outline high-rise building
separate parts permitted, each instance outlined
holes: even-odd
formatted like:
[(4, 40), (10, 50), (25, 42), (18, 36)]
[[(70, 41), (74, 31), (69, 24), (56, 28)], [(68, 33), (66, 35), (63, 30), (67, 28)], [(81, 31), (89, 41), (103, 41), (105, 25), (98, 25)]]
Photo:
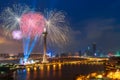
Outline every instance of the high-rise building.
[(92, 44), (92, 51), (93, 49), (92, 53), (93, 51), (93, 56), (94, 56), (98, 55), (96, 53), (96, 43), (94, 41)]

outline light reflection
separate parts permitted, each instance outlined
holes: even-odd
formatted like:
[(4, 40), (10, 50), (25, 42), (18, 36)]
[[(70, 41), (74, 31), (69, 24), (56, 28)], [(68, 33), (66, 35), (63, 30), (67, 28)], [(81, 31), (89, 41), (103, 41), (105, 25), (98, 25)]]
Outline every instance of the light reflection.
[(57, 75), (56, 74), (56, 65), (54, 63), (53, 68), (53, 76)]
[(37, 68), (35, 66), (34, 68), (34, 79), (38, 78), (37, 77), (37, 70), (36, 72)]
[(47, 71), (50, 71), (50, 65), (47, 66)]
[(56, 70), (56, 65), (54, 63), (53, 68), (53, 70)]
[(61, 64), (59, 62), (58, 66), (59, 70), (58, 75), (59, 73), (59, 77), (61, 77)]
[(45, 68), (42, 66), (40, 66), (40, 70), (43, 70)]
[(59, 62), (58, 66), (60, 70), (61, 68), (61, 64)]
[(36, 69), (38, 68), (34, 67), (34, 71), (38, 70)]
[(49, 78), (50, 74), (50, 65), (48, 65), (47, 68), (47, 75)]
[(27, 68), (27, 72), (31, 71), (30, 70), (30, 68)]
[(44, 65), (40, 66), (40, 76), (43, 77), (44, 77), (44, 66), (42, 66)]
[(30, 76), (30, 68), (28, 66), (27, 71), (27, 80), (29, 80)]

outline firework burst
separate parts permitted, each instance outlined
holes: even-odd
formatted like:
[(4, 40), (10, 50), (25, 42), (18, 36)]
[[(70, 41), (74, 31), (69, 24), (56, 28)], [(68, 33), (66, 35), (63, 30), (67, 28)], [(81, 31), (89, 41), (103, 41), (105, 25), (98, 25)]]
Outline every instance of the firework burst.
[(41, 14), (37, 13), (28, 7), (29, 6), (23, 5), (25, 6), (17, 4), (16, 4), (11, 7), (11, 8), (9, 7), (4, 10), (1, 16), (2, 22), (3, 20), (2, 24), (3, 22), (2, 26), (4, 30), (4, 31), (8, 31), (4, 33), (8, 36), (9, 34), (7, 33), (9, 33), (13, 34), (13, 38), (17, 39), (21, 37), (18, 36), (21, 36), (21, 33), (17, 34), (19, 32), (14, 32), (17, 31), (21, 30), (20, 31), (22, 32), (23, 44), (24, 60), (26, 61), (29, 57), (34, 47), (36, 42), (37, 42), (38, 36), (39, 35), (42, 33), (44, 25), (44, 18)]
[(47, 41), (48, 45), (53, 46), (57, 45), (58, 46), (60, 47), (68, 43), (70, 38), (70, 33), (69, 35), (70, 31), (70, 28), (69, 28), (67, 23), (66, 20), (65, 14), (61, 11), (57, 11), (53, 10), (54, 11), (46, 12), (45, 15), (46, 21), (46, 25), (45, 25), (48, 35), (47, 39), (48, 43)]
[(45, 21), (43, 16), (39, 13), (33, 12), (28, 12), (30, 13), (26, 13), (21, 16), (20, 25), (20, 27), (22, 31), (24, 36), (29, 36), (33, 37), (37, 35), (41, 35), (41, 34), (43, 31), (45, 25)]
[[(39, 35), (42, 33), (44, 26), (46, 29), (48, 34), (47, 39), (48, 46), (53, 46), (57, 47), (55, 46), (63, 47), (63, 45), (68, 44), (68, 43), (70, 39), (70, 30), (71, 30), (68, 26), (67, 21), (66, 23), (66, 18), (63, 12), (61, 11), (57, 11), (53, 10), (55, 11), (46, 12), (44, 15), (44, 16), (38, 13), (37, 13), (28, 7), (29, 6), (23, 5), (25, 6), (19, 5), (13, 5), (13, 7), (11, 8), (9, 7), (4, 10), (1, 16), (1, 18), (3, 22), (2, 27), (8, 32), (5, 32), (6, 34), (10, 32), (12, 33), (13, 31), (17, 30), (21, 30), (23, 38), (23, 42), (24, 54), (27, 60), (29, 56), (30, 55), (33, 48), (38, 38), (38, 36)], [(41, 36), (39, 36), (40, 37), (40, 41), (42, 42), (43, 45), (43, 37)], [(31, 34), (32, 36), (32, 43), (31, 40)]]
[(19, 4), (20, 5), (15, 4), (11, 7), (12, 8), (8, 7), (2, 12), (1, 17), (1, 18), (3, 22), (2, 26), (3, 28), (8, 30), (11, 31), (16, 30), (14, 29), (19, 29), (20, 25), (19, 27), (19, 22), (22, 15), (30, 11), (31, 10), (28, 6), (24, 5), (26, 6), (23, 6)]

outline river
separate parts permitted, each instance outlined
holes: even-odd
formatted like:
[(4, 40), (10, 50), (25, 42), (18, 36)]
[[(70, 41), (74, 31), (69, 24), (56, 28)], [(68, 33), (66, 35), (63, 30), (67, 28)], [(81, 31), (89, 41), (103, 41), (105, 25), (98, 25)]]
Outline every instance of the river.
[(13, 80), (76, 80), (76, 77), (79, 75), (86, 75), (92, 72), (104, 71), (105, 70), (103, 65), (99, 64), (59, 64), (55, 65), (45, 65), (37, 67), (27, 68), (23, 70), (18, 70), (14, 73), (13, 78)]

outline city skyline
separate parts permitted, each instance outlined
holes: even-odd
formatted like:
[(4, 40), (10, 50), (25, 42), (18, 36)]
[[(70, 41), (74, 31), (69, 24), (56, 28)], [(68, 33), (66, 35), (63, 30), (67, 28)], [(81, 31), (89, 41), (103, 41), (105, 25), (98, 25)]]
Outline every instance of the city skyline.
[[(120, 42), (119, 44), (120, 38), (120, 15), (119, 17), (120, 12), (119, 10), (120, 6), (119, 5), (120, 1), (118, 0), (114, 1), (110, 0), (102, 0), (98, 1), (92, 0), (93, 1), (86, 0), (82, 1), (84, 0), (76, 1), (78, 0), (71, 1), (73, 0), (68, 1), (60, 0), (53, 0), (52, 2), (49, 0), (48, 1), (46, 0), (45, 1), (37, 0), (32, 1), (32, 0), (22, 0), (13, 1), (9, 0), (5, 2), (6, 1), (2, 0), (0, 2), (0, 15), (4, 8), (12, 6), (14, 4), (25, 4), (33, 8), (37, 11), (43, 12), (45, 8), (49, 10), (54, 9), (62, 11), (66, 13), (67, 20), (69, 23), (69, 27), (73, 28), (72, 29), (72, 32), (71, 37), (73, 37), (72, 43), (67, 47), (65, 51), (78, 51), (85, 48), (94, 42), (96, 42), (97, 48), (100, 49), (107, 51), (112, 51), (119, 50), (120, 48)], [(11, 52), (16, 53), (22, 51), (23, 51), (22, 46), (22, 42), (16, 40), (4, 38), (5, 37), (1, 35), (0, 38), (0, 52)], [(34, 48), (36, 52), (41, 50), (38, 45)], [(1, 25), (1, 20), (0, 23)], [(1, 30), (0, 33), (2, 32)]]

